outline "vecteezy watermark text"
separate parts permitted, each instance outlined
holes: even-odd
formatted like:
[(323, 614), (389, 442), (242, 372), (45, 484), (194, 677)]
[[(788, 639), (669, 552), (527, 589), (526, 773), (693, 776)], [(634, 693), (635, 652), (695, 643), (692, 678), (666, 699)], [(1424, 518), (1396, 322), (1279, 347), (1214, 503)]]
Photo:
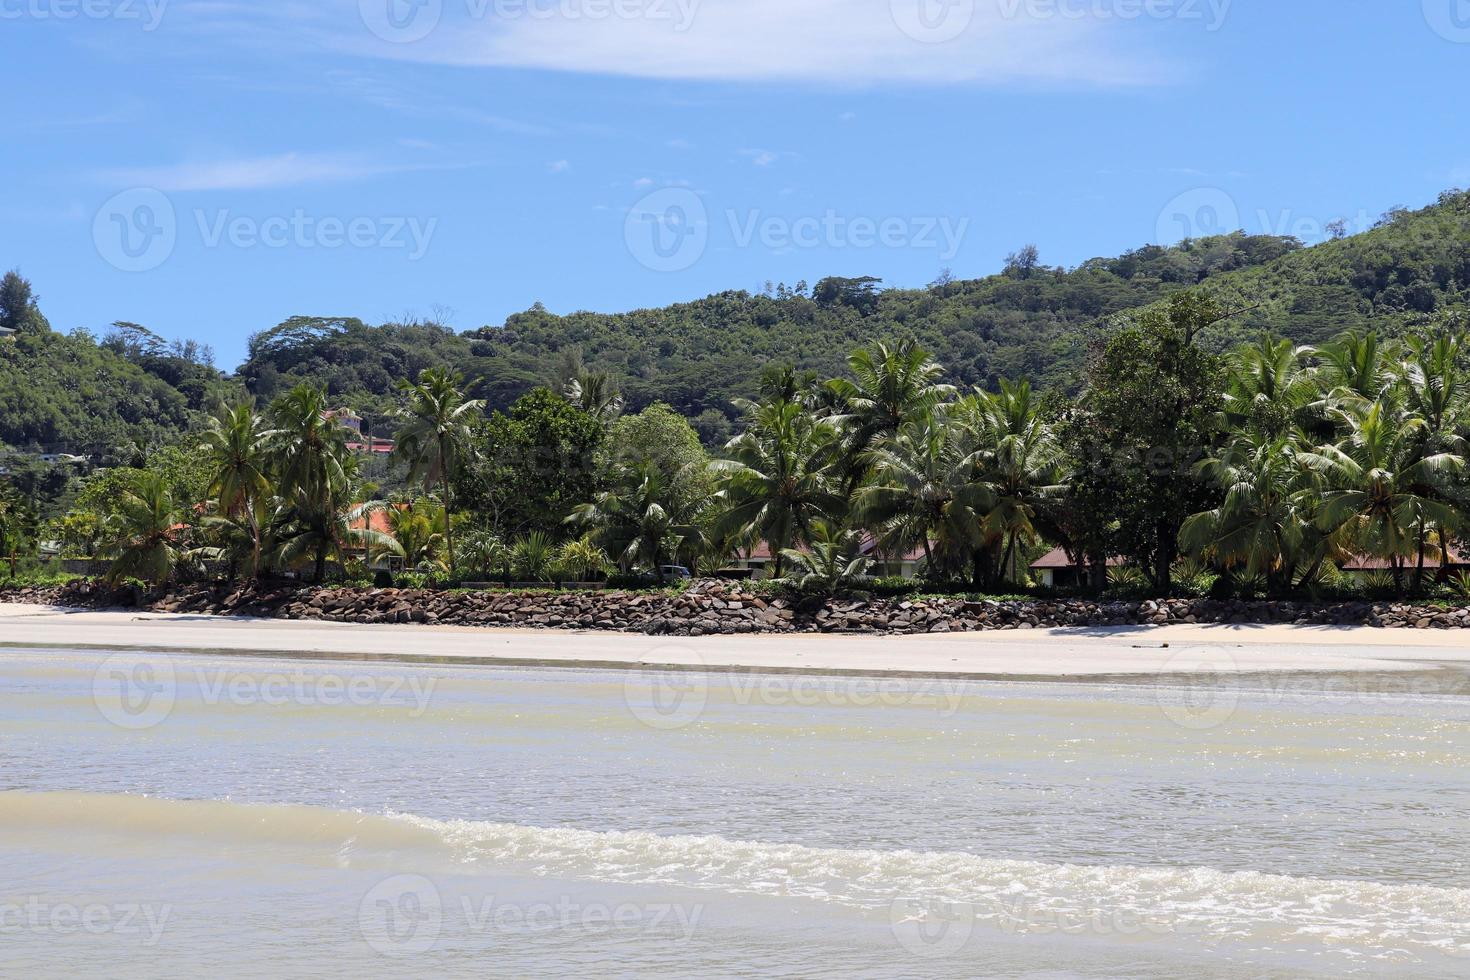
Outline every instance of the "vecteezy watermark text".
[(575, 931), (587, 934), (602, 934), (613, 931), (641, 933), (652, 939), (687, 942), (698, 927), (704, 909), (702, 904), (586, 902), (564, 895), (545, 902), (502, 902), (493, 895), (461, 895), (456, 902), (447, 902), (434, 881), (421, 875), (398, 875), (381, 881), (365, 893), (359, 905), (358, 926), (360, 935), (373, 951), (390, 958), (418, 955), (434, 949), (447, 929), (459, 940), (466, 936), (501, 934), (523, 935), (556, 931)]
[(113, 196), (98, 211), (93, 220), (93, 242), (101, 258), (124, 272), (141, 272), (158, 268), (172, 256), (182, 232), (193, 231), (203, 248), (332, 250), (349, 249), (379, 249), (401, 252), (408, 261), (417, 261), (427, 253), (438, 226), (438, 217), (379, 215), (318, 215), (298, 207), (287, 214), (258, 216), (237, 213), (228, 208), (195, 208), (187, 214), (193, 220), (182, 223), (171, 198), (154, 188), (134, 188)]
[(164, 17), (169, 0), (0, 0), (0, 20), (19, 21), (23, 20), (40, 21), (111, 20), (140, 22), (142, 31), (151, 32), (157, 29)]
[(27, 933), (63, 936), (79, 935), (136, 937), (144, 947), (155, 947), (161, 939), (172, 911), (172, 906), (141, 903), (75, 903), (48, 901), (36, 895), (19, 900), (0, 901), (0, 936)]
[(412, 672), (395, 675), (320, 672), (299, 668), (283, 671), (243, 670), (197, 666), (178, 668), (166, 657), (123, 653), (108, 657), (93, 674), (93, 702), (107, 722), (129, 730), (142, 730), (154, 727), (170, 717), (183, 692), (207, 705), (265, 706), (386, 707), (403, 709), (410, 718), (419, 719), (428, 710), (438, 679)]
[[(821, 248), (834, 250), (913, 249), (932, 251), (940, 262), (952, 260), (960, 250), (971, 223), (969, 217), (930, 215), (851, 215), (829, 208), (816, 215), (772, 215), (759, 210), (726, 209), (721, 216), (727, 237), (715, 243), (741, 249), (755, 246), (774, 252)], [(712, 243), (710, 211), (700, 195), (684, 188), (665, 188), (641, 198), (628, 212), (624, 228), (625, 243), (631, 255), (643, 266), (657, 272), (681, 272), (696, 265)]]
[(396, 44), (407, 44), (423, 40), (436, 31), (448, 12), (462, 20), (507, 22), (520, 21), (582, 21), (637, 20), (663, 25), (678, 33), (687, 32), (693, 25), (701, 0), (359, 0), (359, 12), (363, 25), (381, 40)]
[(1223, 28), (1234, 0), (995, 0), (1002, 17), (1009, 19), (1096, 21), (1169, 20), (1200, 23), (1211, 33)]

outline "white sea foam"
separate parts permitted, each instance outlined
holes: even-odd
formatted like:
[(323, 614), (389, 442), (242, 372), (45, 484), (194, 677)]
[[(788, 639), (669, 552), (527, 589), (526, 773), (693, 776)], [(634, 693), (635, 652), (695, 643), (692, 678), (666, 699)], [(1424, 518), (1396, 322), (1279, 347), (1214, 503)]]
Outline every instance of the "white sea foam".
[(101, 835), (259, 845), (280, 861), (310, 855), (325, 862), (391, 866), (404, 873), (434, 873), (450, 867), (460, 874), (515, 872), (558, 878), (690, 887), (736, 894), (800, 897), (893, 914), (898, 921), (946, 918), (1014, 933), (1063, 932), (1146, 940), (1156, 936), (1197, 937), (1199, 943), (1260, 944), (1285, 942), (1375, 958), (1412, 958), (1425, 954), (1470, 958), (1470, 889), (1185, 868), (1052, 864), (962, 853), (816, 848), (795, 844), (732, 840), (716, 836), (663, 836), (650, 833), (536, 827), (399, 814), (379, 815), (302, 806), (260, 806), (79, 793), (0, 793), (0, 830), (43, 831), (90, 841)]

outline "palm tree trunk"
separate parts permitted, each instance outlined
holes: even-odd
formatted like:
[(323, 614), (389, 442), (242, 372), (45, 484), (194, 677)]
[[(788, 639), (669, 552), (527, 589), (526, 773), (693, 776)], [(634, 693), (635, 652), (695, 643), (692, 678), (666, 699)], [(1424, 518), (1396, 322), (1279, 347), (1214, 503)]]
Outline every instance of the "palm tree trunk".
[(1424, 575), (1425, 571), (1427, 528), (1425, 523), (1421, 518), (1418, 529), (1418, 544), (1417, 565), (1413, 591), (1417, 594), (1422, 594), (1424, 587)]
[[(1002, 572), (1003, 576), (1012, 576), (1014, 571), (1012, 567), (1014, 557), (1016, 542), (1016, 535), (1013, 531), (1009, 536), (1009, 540), (1002, 563)], [(1014, 581), (1014, 577), (1002, 580), (1006, 581)]]
[(449, 577), (452, 579), (456, 571), (452, 526), (451, 493), (447, 464), (443, 472), (442, 482), (444, 497), (445, 531), (446, 546), (448, 555), (448, 561)]
[(319, 584), (324, 580), (327, 554), (327, 544), (324, 542), (317, 546), (315, 560), (314, 581)]

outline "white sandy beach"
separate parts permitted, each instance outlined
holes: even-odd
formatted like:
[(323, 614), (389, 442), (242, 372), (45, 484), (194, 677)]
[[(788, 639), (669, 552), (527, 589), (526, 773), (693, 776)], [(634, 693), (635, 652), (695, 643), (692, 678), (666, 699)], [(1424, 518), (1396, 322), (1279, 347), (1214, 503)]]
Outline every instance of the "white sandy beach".
[(1393, 671), (1449, 662), (1470, 662), (1470, 637), (1461, 632), (1282, 626), (1179, 625), (1153, 628), (1067, 629), (908, 636), (807, 635), (775, 636), (650, 637), (606, 632), (494, 630), (457, 627), (364, 625), (145, 613), (80, 611), (30, 605), (0, 605), (0, 648), (50, 647), (315, 656), (352, 658), (580, 667), (653, 667), (910, 675), (1049, 678), (1168, 673), (1289, 671)]

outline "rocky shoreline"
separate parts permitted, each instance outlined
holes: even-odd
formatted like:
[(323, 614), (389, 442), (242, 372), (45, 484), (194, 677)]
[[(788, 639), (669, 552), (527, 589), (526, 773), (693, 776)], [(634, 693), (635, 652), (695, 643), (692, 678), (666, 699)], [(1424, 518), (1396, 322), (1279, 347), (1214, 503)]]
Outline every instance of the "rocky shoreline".
[(1324, 603), (1191, 599), (1102, 602), (1078, 599), (970, 602), (962, 599), (799, 600), (758, 593), (737, 582), (699, 581), (683, 592), (475, 592), (321, 587), (264, 583), (244, 587), (187, 585), (153, 595), (114, 589), (97, 582), (77, 581), (64, 586), (2, 589), (0, 602), (40, 604), (89, 609), (132, 608), (148, 611), (372, 624), (412, 623), (494, 628), (602, 630), (657, 635), (824, 633), (895, 634), (970, 632), (1067, 627), (1146, 626), (1191, 623), (1287, 624), (1425, 629), (1470, 629), (1470, 609), (1369, 602)]

